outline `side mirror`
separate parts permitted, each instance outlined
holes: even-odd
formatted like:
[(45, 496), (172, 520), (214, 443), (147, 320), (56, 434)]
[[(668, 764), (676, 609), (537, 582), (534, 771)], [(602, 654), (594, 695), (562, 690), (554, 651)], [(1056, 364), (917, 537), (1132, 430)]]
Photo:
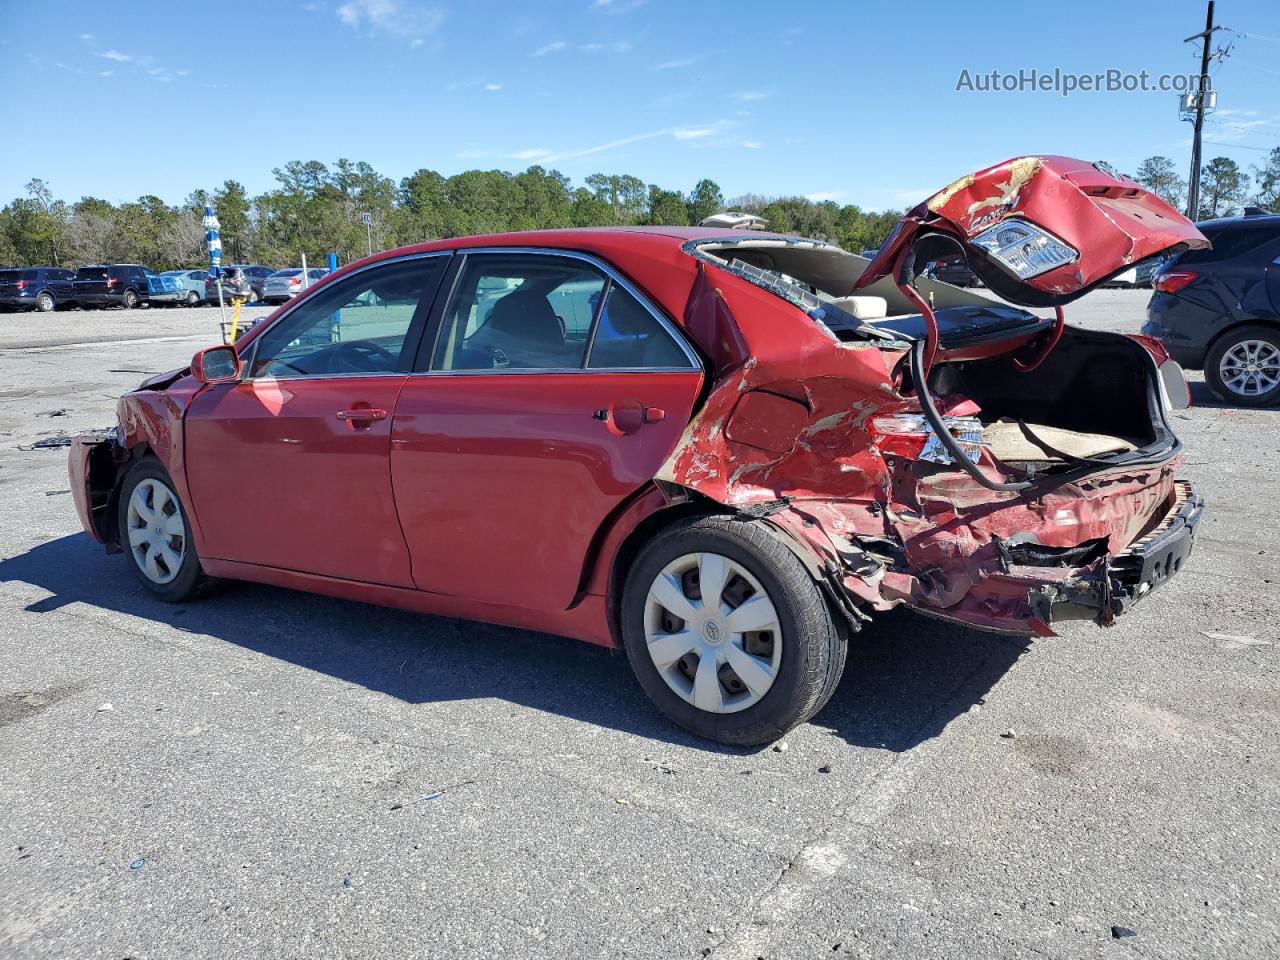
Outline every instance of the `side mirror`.
[(228, 382), (233, 382), (239, 379), (241, 374), (241, 363), (235, 348), (229, 345), (218, 345), (199, 351), (193, 357), (191, 365), (191, 373), (204, 384)]

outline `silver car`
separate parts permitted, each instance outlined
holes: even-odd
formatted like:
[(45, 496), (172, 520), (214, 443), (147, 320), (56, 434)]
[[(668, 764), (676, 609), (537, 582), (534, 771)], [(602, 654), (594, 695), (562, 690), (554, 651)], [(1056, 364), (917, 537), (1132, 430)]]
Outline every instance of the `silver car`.
[(180, 301), (188, 306), (197, 306), (205, 300), (205, 284), (208, 274), (206, 270), (195, 270), (186, 269), (166, 271), (159, 276), (173, 277), (183, 291)]
[(278, 304), (286, 302), (328, 274), (328, 270), (317, 268), (308, 269), (305, 287), (301, 268), (287, 268), (278, 271), (266, 278), (263, 289), (262, 301), (269, 304)]

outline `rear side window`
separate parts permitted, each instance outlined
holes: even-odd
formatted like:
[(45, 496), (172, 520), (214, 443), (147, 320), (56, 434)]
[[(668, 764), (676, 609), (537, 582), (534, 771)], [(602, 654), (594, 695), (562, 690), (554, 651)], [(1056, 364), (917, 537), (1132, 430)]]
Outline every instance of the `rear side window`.
[(587, 366), (591, 369), (644, 368), (689, 368), (690, 362), (684, 353), (651, 312), (626, 290), (611, 284), (591, 344)]
[(456, 282), (455, 291), (443, 321), (432, 364), (434, 371), (467, 371), (521, 369), (582, 369), (594, 309), (605, 289), (606, 277), (588, 264), (575, 258), (532, 254), (470, 256)]
[(81, 268), (76, 271), (75, 280), (98, 280), (105, 279), (109, 273), (105, 267), (91, 267), (89, 268)]
[(25, 270), (21, 272), (21, 279), (30, 282), (36, 282), (40, 280), (41, 271), (35, 270)]
[(19, 278), (19, 272), (15, 270), (0, 270), (0, 283), (15, 283)]
[(1280, 227), (1258, 225), (1247, 227), (1229, 227), (1205, 233), (1212, 245), (1211, 249), (1185, 251), (1175, 261), (1180, 265), (1189, 265), (1230, 260), (1247, 254), (1270, 241), (1280, 238)]

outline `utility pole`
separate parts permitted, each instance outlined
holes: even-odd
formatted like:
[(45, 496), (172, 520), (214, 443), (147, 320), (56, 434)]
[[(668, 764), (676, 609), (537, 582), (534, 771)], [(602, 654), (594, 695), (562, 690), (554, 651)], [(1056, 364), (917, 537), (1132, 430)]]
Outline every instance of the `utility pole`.
[(362, 221), (366, 227), (367, 237), (367, 243), (368, 255), (372, 256), (372, 246), (371, 233), (372, 215), (368, 212), (364, 212), (362, 215)]
[(1208, 92), (1206, 80), (1210, 55), (1210, 43), (1214, 30), (1214, 0), (1208, 0), (1205, 30), (1201, 33), (1187, 38), (1183, 42), (1191, 42), (1198, 38), (1202, 39), (1202, 48), (1199, 81), (1199, 91), (1196, 96), (1191, 166), (1188, 193), (1187, 218), (1193, 221), (1197, 220), (1201, 164), (1201, 153), (1202, 131)]

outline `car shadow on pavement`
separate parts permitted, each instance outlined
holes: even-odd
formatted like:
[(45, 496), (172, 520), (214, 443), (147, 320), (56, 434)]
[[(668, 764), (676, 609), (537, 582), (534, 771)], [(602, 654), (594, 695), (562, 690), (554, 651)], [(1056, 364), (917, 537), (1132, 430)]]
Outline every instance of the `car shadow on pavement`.
[[(638, 735), (717, 752), (744, 752), (691, 737), (660, 715), (634, 682), (624, 656), (592, 645), (529, 631), (418, 614), (254, 584), (229, 584), (205, 600), (179, 605), (163, 604), (145, 592), (120, 557), (109, 557), (83, 533), (47, 541), (18, 556), (0, 561), (0, 581), (27, 584), (50, 593), (25, 608), (42, 613), (78, 603), (211, 637), (414, 704), (493, 698)], [(940, 733), (950, 721), (978, 702), (1027, 648), (1026, 642), (970, 630), (902, 611), (880, 617), (853, 638), (843, 681), (828, 704), (813, 721), (856, 746), (902, 752)]]
[(1208, 408), (1234, 410), (1276, 410), (1280, 408), (1273, 405), (1268, 407), (1255, 407), (1222, 401), (1214, 394), (1206, 383), (1202, 381), (1191, 381), (1189, 385), (1192, 403), (1194, 408)]

